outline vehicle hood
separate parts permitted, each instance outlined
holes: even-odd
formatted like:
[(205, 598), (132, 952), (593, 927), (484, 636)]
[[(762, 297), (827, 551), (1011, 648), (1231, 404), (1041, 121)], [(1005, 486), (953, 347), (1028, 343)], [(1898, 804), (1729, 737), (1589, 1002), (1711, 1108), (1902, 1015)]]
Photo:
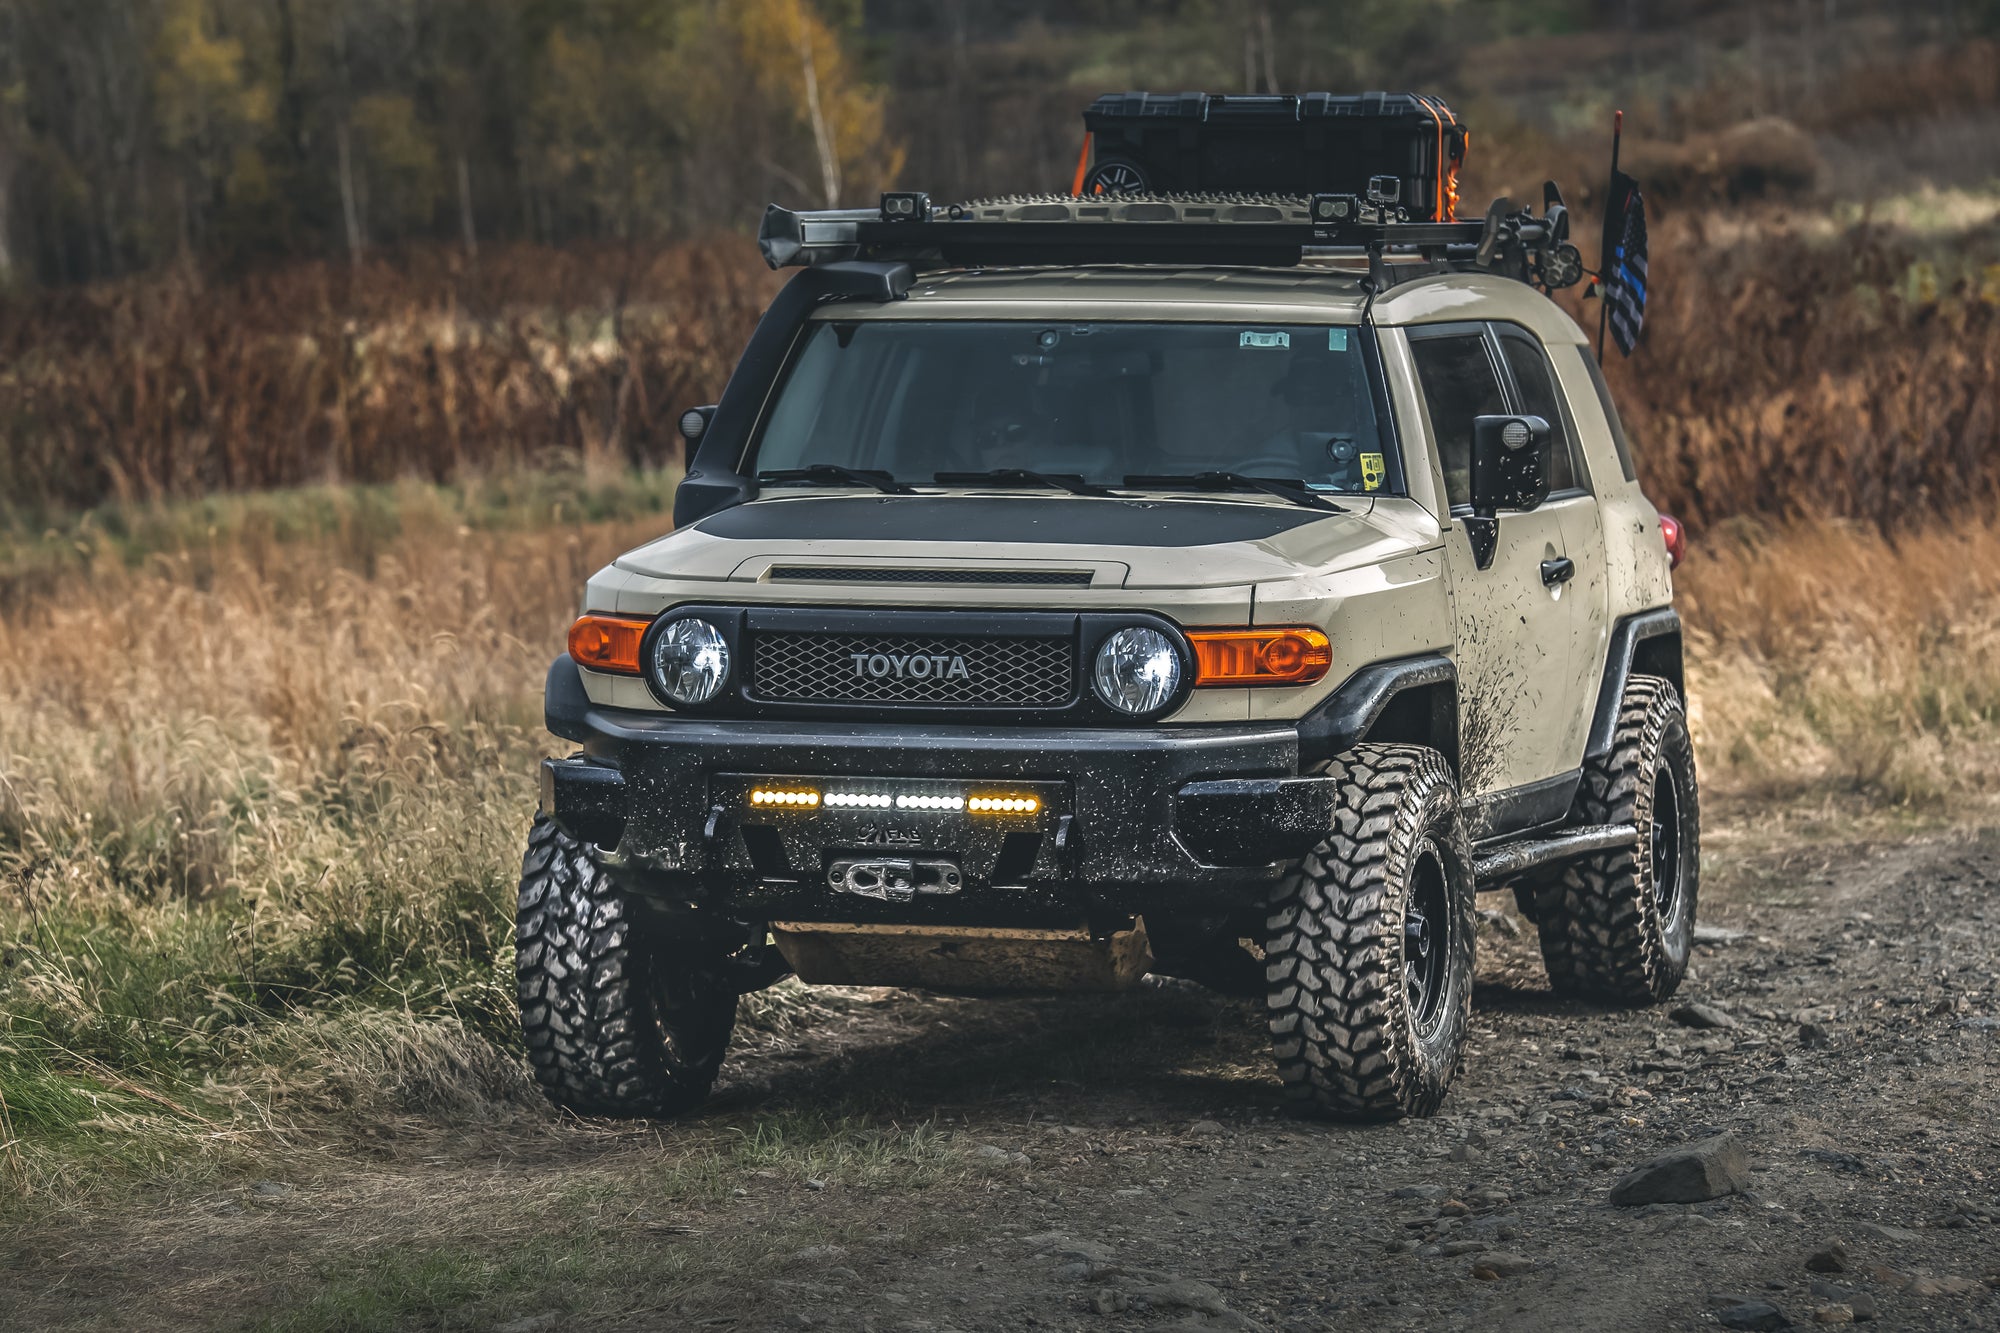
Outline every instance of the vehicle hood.
[(946, 493), (909, 496), (846, 493), (769, 497), (722, 510), (621, 557), (615, 567), (629, 575), (676, 581), (768, 583), (774, 569), (802, 566), (864, 570), (1090, 571), (1090, 588), (1214, 588), (1245, 585), (1370, 563), (1409, 551), (1417, 534), (1402, 511), (1411, 502), (1340, 498), (1338, 514), (1261, 496), (1104, 498), (1035, 494)]

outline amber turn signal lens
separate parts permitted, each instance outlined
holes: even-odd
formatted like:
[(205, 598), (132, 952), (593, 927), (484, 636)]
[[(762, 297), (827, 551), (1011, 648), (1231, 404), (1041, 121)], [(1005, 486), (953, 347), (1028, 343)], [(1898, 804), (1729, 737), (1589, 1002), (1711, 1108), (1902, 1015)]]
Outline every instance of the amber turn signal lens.
[(1196, 686), (1278, 684), (1310, 684), (1323, 678), (1332, 665), (1330, 641), (1322, 631), (1307, 627), (1191, 632), (1188, 636), (1194, 648), (1197, 663)]
[(651, 622), (643, 619), (587, 614), (574, 623), (568, 635), (568, 651), (579, 666), (598, 672), (632, 675), (640, 674), (641, 642)]

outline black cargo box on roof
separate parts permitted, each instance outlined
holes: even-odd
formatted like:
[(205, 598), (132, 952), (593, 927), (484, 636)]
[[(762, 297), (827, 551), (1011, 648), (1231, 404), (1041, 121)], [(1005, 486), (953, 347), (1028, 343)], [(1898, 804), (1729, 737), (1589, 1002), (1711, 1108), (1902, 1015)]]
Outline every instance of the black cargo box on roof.
[(1414, 221), (1451, 221), (1456, 215), (1457, 175), (1465, 156), (1468, 132), (1442, 100), (1408, 93), (1266, 95), (1160, 94), (1134, 93), (1101, 95), (1084, 114), (1095, 160), (1084, 179), (1083, 194), (1221, 192), (1306, 196), (1318, 193), (1343, 193), (1366, 197), (1371, 179), (1390, 175), (1401, 181), (1400, 205)]

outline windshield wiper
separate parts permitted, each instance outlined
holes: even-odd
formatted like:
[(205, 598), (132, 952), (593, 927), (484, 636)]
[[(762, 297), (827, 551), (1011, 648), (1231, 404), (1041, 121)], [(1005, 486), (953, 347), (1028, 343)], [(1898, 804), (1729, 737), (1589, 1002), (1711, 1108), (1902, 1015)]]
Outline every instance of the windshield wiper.
[(1329, 501), (1301, 481), (1255, 477), (1227, 471), (1206, 471), (1192, 474), (1142, 475), (1127, 476), (1124, 480), (1126, 489), (1172, 490), (1179, 489), (1223, 491), (1256, 491), (1272, 495), (1302, 506), (1337, 513), (1345, 513), (1346, 509)]
[(981, 472), (941, 472), (933, 475), (937, 484), (953, 486), (1006, 485), (1032, 485), (1062, 490), (1080, 496), (1108, 496), (1113, 493), (1106, 487), (1088, 482), (1079, 474), (1044, 473), (1020, 468), (1002, 468)]
[(831, 463), (814, 463), (802, 468), (772, 470), (758, 473), (757, 478), (760, 483), (797, 484), (848, 485), (873, 488), (885, 494), (910, 495), (918, 494), (912, 487), (896, 480), (888, 471), (853, 469)]

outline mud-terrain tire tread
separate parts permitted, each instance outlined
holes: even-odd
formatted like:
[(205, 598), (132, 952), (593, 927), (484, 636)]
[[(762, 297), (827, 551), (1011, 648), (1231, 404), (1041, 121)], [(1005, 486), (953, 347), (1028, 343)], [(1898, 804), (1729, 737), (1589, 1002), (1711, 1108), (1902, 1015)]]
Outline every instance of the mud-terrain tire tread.
[(579, 1114), (621, 1117), (659, 1117), (680, 1114), (704, 1101), (713, 1083), (734, 1027), (735, 990), (696, 961), (669, 948), (600, 865), (595, 848), (572, 838), (545, 816), (537, 815), (530, 831), (517, 902), (516, 971), (522, 1033), (533, 1076), (553, 1104)]
[[(1325, 770), (1337, 783), (1332, 829), (1323, 841), (1279, 886), (1270, 902), (1265, 937), (1268, 1018), (1278, 1069), (1295, 1108), (1310, 1114), (1342, 1120), (1375, 1121), (1435, 1113), (1457, 1069), (1470, 1012), (1473, 934), (1471, 855), (1453, 776), (1441, 754), (1423, 747), (1362, 745), (1338, 757)], [(1420, 1049), (1403, 997), (1405, 898), (1413, 857), (1428, 834), (1445, 868), (1458, 958), (1451, 1004), (1430, 1059)]]
[(1635, 674), (1626, 683), (1609, 755), (1586, 764), (1571, 816), (1575, 824), (1634, 824), (1641, 834), (1636, 845), (1574, 861), (1536, 888), (1533, 915), (1550, 984), (1559, 995), (1627, 1005), (1647, 1006), (1667, 999), (1678, 987), (1687, 967), (1685, 953), (1676, 961), (1668, 948), (1653, 891), (1650, 843), (1655, 770), (1663, 747), (1675, 747), (1687, 766), (1688, 788), (1680, 818), (1691, 827), (1691, 842), (1681, 861), (1688, 879), (1686, 910), (1691, 932), (1699, 882), (1699, 824), (1698, 793), (1683, 703), (1671, 681)]

